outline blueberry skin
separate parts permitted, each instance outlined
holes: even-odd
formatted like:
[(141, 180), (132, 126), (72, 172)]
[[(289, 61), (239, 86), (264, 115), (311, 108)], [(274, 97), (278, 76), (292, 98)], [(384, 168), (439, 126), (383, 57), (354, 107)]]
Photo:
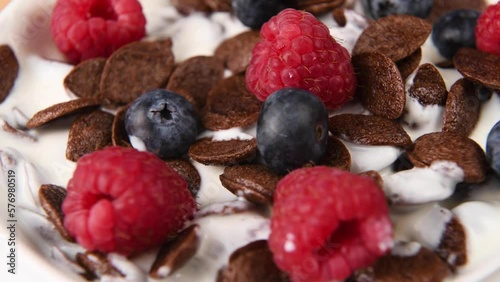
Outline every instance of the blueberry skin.
[(265, 163), (270, 169), (279, 174), (285, 174), (310, 162), (317, 162), (325, 153), (327, 144), (328, 132), (328, 113), (323, 103), (315, 95), (308, 91), (300, 89), (290, 88), (285, 88), (277, 91), (270, 95), (264, 103), (259, 116), (257, 124), (257, 147)]
[(232, 0), (232, 5), (233, 11), (237, 17), (244, 25), (253, 29), (260, 29), (262, 25), (266, 22), (273, 16), (279, 13), (280, 11), (289, 6), (289, 5), (285, 3), (287, 1), (277, 0)]
[(196, 139), (200, 128), (198, 116), (190, 102), (183, 97), (173, 92), (161, 89), (147, 92), (136, 99), (127, 111), (125, 117), (125, 128), (129, 136), (134, 136), (143, 141), (148, 151), (153, 153), (163, 159), (182, 157), (188, 150), (190, 146)]
[(500, 175), (500, 121), (498, 121), (493, 127), (490, 131), (487, 138), (486, 151), (487, 160), (490, 164), (492, 168), (499, 177)]
[(437, 19), (433, 26), (432, 35), (432, 40), (443, 57), (450, 59), (452, 59), (456, 52), (463, 47), (476, 48), (475, 35), (475, 30), (480, 13), (478, 11), (461, 9), (449, 12)]
[(362, 0), (361, 3), (366, 13), (374, 19), (378, 19), (389, 15), (404, 14), (416, 16), (422, 18), (426, 18), (429, 14), (431, 10), (434, 0)]

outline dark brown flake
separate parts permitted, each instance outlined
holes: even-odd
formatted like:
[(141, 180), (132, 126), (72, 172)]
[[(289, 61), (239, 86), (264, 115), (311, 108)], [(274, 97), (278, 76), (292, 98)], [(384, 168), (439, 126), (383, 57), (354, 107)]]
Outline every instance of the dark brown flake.
[(467, 136), (472, 132), (479, 118), (480, 110), (480, 102), (475, 93), (475, 88), (472, 83), (464, 79), (460, 79), (453, 84), (447, 97), (443, 120), (443, 131), (453, 132)]
[(403, 281), (412, 282), (417, 282), (430, 281), (435, 282), (442, 281), (450, 275), (452, 274), (445, 262), (436, 254), (432, 251), (424, 247), (421, 247), (417, 254), (410, 256), (400, 256), (389, 254), (377, 260), (374, 265), (366, 269), (357, 271), (355, 273), (349, 281), (358, 282), (365, 282), (369, 281), (378, 282), (399, 282)]
[(131, 147), (133, 147), (132, 146), (129, 139), (128, 133), (126, 132), (125, 125), (125, 119), (126, 113), (130, 105), (126, 105), (128, 106), (121, 107), (115, 114), (112, 126), (112, 143), (114, 146)]
[(453, 61), (456, 68), (465, 78), (471, 81), (484, 86), (488, 88), (500, 90), (500, 56), (481, 51), (476, 49), (468, 48), (460, 48), (454, 57)]
[(201, 178), (197, 170), (188, 160), (184, 159), (171, 159), (165, 161), (168, 165), (182, 177), (185, 179), (188, 185), (188, 188), (193, 196), (195, 198), (200, 188), (201, 182)]
[(6, 45), (0, 45), (0, 104), (4, 101), (9, 94), (14, 85), (18, 75), (19, 69), (19, 64), (15, 55), (13, 51), (10, 46)]
[(114, 118), (112, 114), (107, 113), (100, 110), (97, 110), (92, 112), (83, 114), (74, 120), (71, 126), (68, 139), (66, 151), (66, 158), (76, 162), (81, 157), (87, 154), (103, 148), (112, 145), (111, 131)]
[(81, 266), (96, 278), (99, 278), (105, 275), (115, 277), (125, 277), (108, 259), (105, 254), (97, 252), (88, 252), (83, 253), (77, 253), (76, 258), (77, 263)]
[(447, 262), (452, 269), (466, 264), (467, 260), (466, 234), (464, 228), (457, 218), (453, 217), (447, 224), (444, 232), (441, 238), (441, 240), (436, 250), (436, 252), (443, 260)]
[(210, 138), (203, 138), (198, 140), (193, 144), (191, 146), (189, 150), (189, 156), (194, 160), (206, 165), (232, 165), (251, 161), (256, 157), (257, 151), (256, 139), (244, 140), (236, 139), (221, 141), (215, 141)]
[(73, 114), (99, 106), (101, 103), (100, 99), (96, 98), (81, 98), (66, 102), (58, 103), (38, 112), (27, 122), (26, 127), (29, 129), (35, 128), (46, 124), (59, 118), (67, 116)]
[(460, 134), (452, 132), (436, 132), (423, 135), (415, 140), (413, 148), (408, 151), (408, 157), (412, 164), (417, 167), (424, 167), (429, 166), (436, 161), (448, 161), (456, 163), (464, 172), (464, 181), (471, 183), (479, 183), (484, 181), (488, 166), (483, 149), (473, 140)]
[(101, 77), (106, 62), (106, 58), (95, 58), (83, 61), (74, 67), (72, 71), (66, 76), (64, 80), (64, 84), (65, 88), (73, 94), (81, 98), (87, 98), (100, 97), (99, 92)]
[(374, 180), (374, 181), (379, 188), (382, 189), (383, 189), (383, 179), (380, 174), (377, 171), (373, 170), (369, 170), (371, 171), (366, 171), (359, 174), (368, 177), (369, 177)]
[(170, 3), (181, 13), (187, 15), (193, 12), (199, 11), (200, 12), (210, 12), (211, 8), (207, 5), (206, 0), (171, 0)]
[(351, 166), (351, 157), (349, 152), (346, 146), (338, 139), (333, 136), (329, 136), (328, 139), (327, 146), (325, 154), (317, 163), (317, 165), (323, 165), (327, 166), (334, 167), (344, 170), (349, 171)]
[(162, 41), (139, 41), (128, 44), (115, 51), (108, 59), (104, 68), (100, 85), (100, 91), (108, 106), (125, 105), (133, 101), (144, 92), (165, 87), (170, 76), (174, 68), (174, 56), (171, 50), (172, 40), (166, 40)]
[(165, 278), (171, 275), (193, 257), (198, 249), (200, 244), (199, 231), (200, 227), (196, 224), (190, 226), (181, 232), (178, 236), (162, 245), (156, 258), (149, 272), (149, 274), (152, 278), (159, 279)]
[(347, 23), (347, 19), (345, 15), (345, 10), (342, 8), (335, 8), (332, 12), (332, 16), (335, 21), (339, 27), (345, 27)]
[(371, 115), (349, 114), (343, 114), (339, 115), (336, 115), (329, 118), (329, 129), (332, 134), (342, 139), (356, 144), (367, 145), (383, 145), (405, 147), (409, 147), (412, 145), (412, 141), (410, 137), (398, 122), (381, 117)]
[(275, 265), (271, 251), (270, 251), (266, 240), (258, 240), (250, 243), (238, 249), (230, 255), (228, 266), (218, 272), (217, 282), (282, 282), (289, 281), (286, 274), (279, 270), (277, 266)]
[(232, 1), (230, 0), (204, 0), (205, 4), (213, 11), (231, 12), (232, 10)]
[(484, 11), (487, 6), (487, 1), (483, 0), (451, 0), (453, 1), (447, 0), (434, 0), (432, 8), (429, 15), (427, 19), (431, 22), (434, 22), (438, 18), (443, 15), (453, 10), (463, 9), (467, 9), (476, 10), (481, 12)]
[(427, 63), (422, 65), (418, 68), (417, 72), (413, 81), (413, 85), (409, 88), (409, 95), (412, 97), (417, 99), (421, 104), (425, 106), (430, 105), (444, 105), (446, 101), (447, 97), (447, 91), (445, 83), (440, 73), (432, 64)]
[(246, 88), (244, 75), (237, 75), (222, 80), (216, 85), (212, 89), (209, 93), (206, 106), (203, 111), (202, 118), (202, 123), (205, 128), (212, 130), (216, 130), (229, 129), (235, 127), (243, 127), (251, 125), (257, 121), (262, 103)]
[(38, 195), (40, 204), (43, 209), (47, 215), (50, 222), (52, 222), (55, 228), (61, 236), (65, 239), (70, 242), (75, 242), (74, 238), (70, 235), (64, 227), (63, 223), (64, 219), (64, 215), (62, 209), (62, 204), (66, 196), (66, 189), (56, 185), (48, 184), (44, 184), (39, 188)]
[(220, 44), (215, 51), (215, 56), (223, 61), (226, 67), (236, 74), (245, 72), (250, 62), (252, 55), (252, 50), (256, 43), (260, 41), (260, 31), (250, 30), (241, 33), (233, 37), (227, 39), (220, 43)]
[(401, 74), (403, 81), (405, 81), (411, 73), (415, 70), (416, 70), (420, 63), (422, 56), (422, 52), (421, 48), (418, 48), (417, 50), (407, 57), (400, 60), (396, 62), (396, 64)]
[(401, 116), (403, 112), (406, 100), (406, 95), (403, 81), (400, 73), (395, 63), (388, 57), (380, 53), (363, 53), (352, 57), (352, 63), (358, 80), (357, 95), (360, 96), (363, 106), (376, 115), (391, 119), (395, 119)]
[(296, 8), (300, 10), (304, 10), (311, 13), (315, 15), (317, 15), (329, 12), (335, 9), (343, 6), (345, 2), (345, 0), (297, 0), (293, 2), (296, 4)]
[(370, 23), (360, 36), (353, 49), (353, 55), (356, 55), (367, 52), (378, 52), (387, 56), (395, 62), (399, 61), (409, 56), (422, 46), (432, 31), (432, 26), (426, 21), (417, 17), (408, 15), (392, 15), (378, 19)]
[(272, 205), (273, 201), (273, 195), (277, 184), (281, 177), (273, 172), (264, 165), (258, 164), (250, 164), (246, 165), (229, 166), (224, 169), (224, 173), (219, 176), (222, 185), (234, 194), (238, 196), (241, 196), (251, 202), (259, 204)]
[(177, 66), (173, 72), (165, 89), (167, 89), (177, 93), (189, 100), (193, 105), (199, 111), (205, 106), (208, 93), (215, 84), (223, 78), (224, 70), (224, 66), (222, 61), (216, 57), (202, 56), (196, 56), (186, 60)]

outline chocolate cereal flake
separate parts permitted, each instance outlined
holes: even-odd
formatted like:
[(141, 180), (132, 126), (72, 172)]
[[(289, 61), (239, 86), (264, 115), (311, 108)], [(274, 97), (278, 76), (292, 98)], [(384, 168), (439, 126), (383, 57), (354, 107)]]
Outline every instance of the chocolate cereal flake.
[(162, 41), (139, 41), (128, 44), (120, 48), (109, 57), (104, 68), (100, 84), (100, 91), (108, 106), (125, 105), (133, 101), (143, 93), (152, 90), (165, 87), (170, 76), (174, 68), (174, 56), (171, 50), (172, 40), (164, 40)]
[(294, 3), (296, 4), (296, 8), (300, 10), (304, 10), (315, 15), (319, 15), (325, 13), (330, 12), (335, 9), (343, 6), (345, 2), (345, 0), (295, 0)]
[(200, 111), (205, 105), (208, 93), (215, 84), (223, 78), (224, 70), (223, 62), (217, 58), (206, 56), (196, 56), (186, 60), (178, 65), (173, 72), (166, 87), (166, 89), (177, 93), (184, 97), (194, 104), (192, 105)]
[(453, 10), (463, 9), (467, 9), (476, 10), (481, 12), (485, 10), (488, 4), (486, 0), (434, 0), (430, 13), (427, 19), (428, 21), (433, 22), (443, 15)]
[(336, 115), (329, 118), (329, 128), (331, 133), (340, 138), (353, 143), (363, 145), (384, 145), (391, 146), (408, 147), (412, 145), (412, 141), (410, 137), (398, 122), (381, 117), (370, 115), (348, 114), (343, 114), (339, 115)]
[(334, 167), (344, 170), (349, 171), (351, 166), (351, 157), (349, 152), (346, 146), (338, 139), (333, 136), (328, 136), (328, 139), (326, 151), (323, 157), (318, 161), (317, 165), (323, 165), (327, 166)]
[(178, 236), (162, 245), (156, 258), (149, 272), (149, 276), (156, 279), (162, 279), (171, 275), (180, 268), (191, 258), (196, 254), (200, 244), (199, 231), (200, 227), (196, 224), (190, 226), (181, 232)]
[(259, 240), (250, 243), (238, 249), (230, 255), (228, 266), (218, 272), (217, 282), (265, 282), (263, 281), (284, 282), (289, 281), (288, 277), (275, 265), (271, 251), (270, 251), (266, 240)]
[(204, 0), (205, 4), (213, 11), (214, 11), (220, 12), (218, 11), (226, 12), (231, 12), (232, 10), (232, 1), (230, 0)]
[(111, 132), (112, 138), (112, 145), (117, 146), (128, 147), (132, 147), (132, 146), (129, 139), (128, 133), (126, 132), (125, 125), (125, 116), (127, 111), (130, 105), (126, 105), (128, 106), (121, 107), (116, 113), (113, 120)]
[(108, 259), (105, 254), (97, 252), (88, 252), (83, 253), (77, 253), (76, 258), (77, 263), (81, 266), (96, 278), (99, 278), (105, 275), (113, 277), (124, 277), (126, 276), (119, 271)]
[(422, 56), (422, 50), (423, 49), (419, 48), (417, 50), (410, 55), (396, 62), (396, 64), (401, 74), (403, 81), (405, 81), (411, 73), (412, 75), (413, 71), (415, 71), (420, 64), (420, 63)]
[(81, 98), (88, 98), (99, 97), (99, 86), (101, 78), (102, 73), (106, 62), (106, 58), (94, 58), (87, 60), (83, 61), (74, 67), (72, 71), (66, 76), (64, 80), (64, 84), (65, 88), (73, 94)]
[(171, 0), (170, 3), (181, 13), (185, 15), (192, 14), (190, 13), (197, 12), (210, 12), (211, 8), (207, 5), (206, 0)]
[(358, 82), (357, 92), (361, 99), (363, 106), (376, 115), (391, 119), (395, 119), (401, 116), (404, 109), (406, 98), (404, 84), (400, 73), (395, 63), (388, 57), (380, 53), (363, 53), (352, 57), (352, 62)]
[(432, 64), (427, 63), (422, 65), (418, 68), (417, 72), (413, 81), (413, 85), (409, 88), (409, 95), (412, 97), (417, 99), (421, 104), (425, 106), (430, 105), (444, 105), (446, 101), (447, 97), (447, 91), (445, 83), (440, 73)]
[(475, 93), (475, 88), (473, 83), (464, 79), (460, 79), (453, 84), (447, 97), (443, 120), (443, 131), (451, 132), (455, 132), (462, 135), (467, 136), (472, 132), (479, 118), (480, 110), (480, 102)]
[(49, 184), (45, 184), (40, 187), (38, 192), (39, 200), (41, 206), (47, 215), (49, 220), (53, 223), (54, 227), (63, 238), (70, 242), (75, 242), (74, 238), (70, 235), (64, 227), (63, 223), (64, 219), (64, 215), (62, 209), (62, 204), (66, 196), (66, 189), (56, 185)]
[(35, 128), (46, 124), (59, 118), (63, 117), (96, 107), (101, 104), (101, 100), (97, 98), (81, 98), (66, 102), (58, 103), (38, 112), (27, 122), (26, 127), (29, 129)]
[(188, 188), (193, 196), (194, 198), (199, 191), (201, 184), (201, 178), (198, 171), (188, 160), (184, 159), (171, 159), (169, 160), (164, 160), (167, 164), (182, 177), (185, 179), (188, 185)]
[(476, 49), (468, 48), (460, 48), (453, 59), (454, 64), (457, 70), (468, 80), (492, 89), (500, 90), (500, 56), (481, 51)]
[(223, 61), (226, 67), (236, 74), (245, 72), (250, 62), (252, 55), (252, 50), (255, 45), (260, 39), (260, 31), (250, 30), (241, 33), (233, 37), (227, 39), (220, 43), (220, 44), (215, 51), (215, 56)]
[(412, 255), (405, 255), (389, 254), (377, 260), (372, 266), (367, 269), (356, 271), (349, 281), (354, 282), (378, 281), (391, 282), (401, 282), (399, 281), (411, 282), (434, 281), (432, 282), (442, 281), (450, 275), (451, 273), (445, 262), (436, 254), (432, 251), (424, 247), (420, 247), (417, 253)]
[(479, 183), (484, 181), (488, 167), (485, 154), (482, 148), (473, 140), (460, 134), (452, 132), (435, 132), (423, 135), (415, 140), (413, 148), (408, 151), (408, 157), (412, 164), (418, 167), (424, 167), (429, 166), (436, 161), (448, 161), (456, 163), (464, 172), (464, 181), (470, 183)]
[(332, 12), (332, 14), (333, 18), (339, 27), (345, 27), (347, 23), (347, 19), (345, 15), (345, 10), (342, 8), (335, 8)]
[(257, 121), (262, 103), (246, 88), (244, 75), (236, 75), (222, 80), (216, 85), (212, 89), (209, 93), (206, 106), (203, 111), (202, 118), (202, 123), (205, 128), (212, 130), (217, 130), (228, 129), (234, 127), (242, 127), (252, 125)]
[(270, 170), (265, 165), (257, 164), (251, 164), (247, 165), (243, 165), (229, 166), (224, 169), (224, 173), (220, 175), (220, 178), (222, 185), (234, 194), (243, 197), (249, 201), (254, 203), (272, 205), (273, 201), (273, 195), (277, 184), (281, 177)]
[(101, 110), (97, 110), (92, 112), (83, 114), (76, 118), (71, 126), (68, 139), (66, 151), (66, 158), (76, 162), (81, 157), (87, 154), (103, 148), (112, 145), (111, 132), (114, 116)]
[(18, 75), (19, 69), (19, 64), (15, 55), (13, 51), (10, 46), (6, 45), (0, 45), (0, 104), (4, 101), (9, 94), (14, 85)]
[(409, 56), (422, 46), (432, 31), (432, 26), (424, 20), (414, 16), (408, 15), (390, 15), (371, 22), (360, 36), (353, 49), (353, 55), (356, 55), (367, 52), (378, 52), (387, 56), (395, 62), (399, 61)]
[(254, 159), (257, 153), (257, 145), (255, 139), (245, 140), (236, 139), (220, 141), (216, 141), (209, 138), (203, 138), (198, 140), (193, 144), (191, 146), (189, 150), (189, 156), (194, 160), (206, 165), (232, 165), (250, 161)]
[(445, 261), (447, 262), (452, 269), (456, 269), (456, 267), (466, 264), (467, 260), (466, 234), (464, 228), (457, 218), (453, 217), (447, 224), (444, 232), (441, 238), (441, 240), (436, 250), (437, 254)]

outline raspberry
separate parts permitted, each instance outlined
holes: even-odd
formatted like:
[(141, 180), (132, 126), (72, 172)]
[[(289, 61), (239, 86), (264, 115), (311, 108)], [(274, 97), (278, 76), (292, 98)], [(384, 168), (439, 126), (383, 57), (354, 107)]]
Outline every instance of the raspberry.
[(139, 40), (144, 37), (146, 20), (140, 4), (137, 0), (59, 0), (56, 4), (52, 14), (51, 25), (51, 31), (56, 45), (71, 63), (77, 63), (84, 60), (97, 57), (107, 57), (120, 47), (128, 43)]
[(317, 167), (296, 169), (283, 178), (278, 184), (274, 196), (274, 203), (269, 244), (276, 263), (280, 269), (289, 273), (293, 281), (328, 281), (345, 279), (356, 269), (368, 267), (389, 250), (392, 245), (392, 228), (384, 195), (372, 179), (330, 167), (316, 166)]
[(476, 44), (477, 48), (483, 51), (498, 55), (500, 55), (500, 1), (495, 5), (490, 5), (483, 13), (479, 18), (477, 24), (475, 32), (476, 38)]
[(354, 95), (356, 80), (348, 51), (334, 40), (326, 26), (309, 13), (288, 8), (284, 10), (263, 25), (261, 31), (261, 41), (257, 43), (252, 52), (252, 58), (246, 73), (246, 83), (249, 90), (256, 95), (259, 100), (263, 101), (272, 93), (285, 87), (299, 88), (311, 91), (320, 98), (328, 109), (335, 109), (349, 101)]
[(125, 255), (131, 255), (158, 245), (165, 241), (168, 236), (175, 234), (194, 213), (196, 209), (196, 204), (187, 187), (186, 181), (161, 160), (151, 153), (138, 151), (132, 148), (114, 147), (109, 147), (82, 157), (77, 163), (76, 169), (68, 184), (66, 197), (62, 206), (64, 216), (64, 225), (70, 234), (76, 238), (77, 242), (90, 251), (115, 252)]

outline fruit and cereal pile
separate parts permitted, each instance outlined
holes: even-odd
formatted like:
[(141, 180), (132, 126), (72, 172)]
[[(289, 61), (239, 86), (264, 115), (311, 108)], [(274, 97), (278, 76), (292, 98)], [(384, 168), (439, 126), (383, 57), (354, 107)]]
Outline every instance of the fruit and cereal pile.
[(51, 0), (44, 4), (15, 0), (0, 13), (0, 28), (11, 32), (0, 36), (0, 165), (3, 172), (19, 172), (18, 217), (23, 219), (22, 231), (32, 240), (40, 243), (40, 252), (71, 279), (110, 281), (313, 281), (480, 281), (500, 270), (500, 223), (500, 1), (393, 0), (143, 0)]

